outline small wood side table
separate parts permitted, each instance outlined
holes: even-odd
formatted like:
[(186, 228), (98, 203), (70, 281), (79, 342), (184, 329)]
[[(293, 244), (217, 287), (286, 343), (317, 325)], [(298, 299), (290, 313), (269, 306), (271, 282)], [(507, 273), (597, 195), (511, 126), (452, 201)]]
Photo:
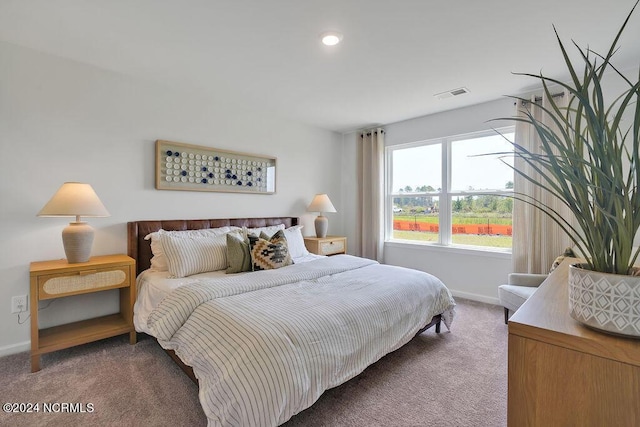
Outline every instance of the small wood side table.
[(323, 238), (313, 237), (304, 237), (305, 246), (309, 252), (319, 255), (328, 255), (345, 254), (346, 252), (347, 244), (346, 237), (340, 236), (328, 236)]
[[(125, 255), (93, 256), (88, 262), (69, 264), (66, 259), (48, 261), (32, 262), (30, 266), (30, 287), (31, 303), (30, 307), (31, 327), (31, 372), (40, 370), (40, 355), (59, 350), (122, 334), (129, 333), (131, 345), (136, 343), (136, 334), (133, 324), (133, 308), (136, 298), (135, 271), (135, 260)], [(108, 290), (119, 289), (120, 297), (120, 313), (85, 320), (43, 329), (38, 328), (38, 309), (40, 301)]]

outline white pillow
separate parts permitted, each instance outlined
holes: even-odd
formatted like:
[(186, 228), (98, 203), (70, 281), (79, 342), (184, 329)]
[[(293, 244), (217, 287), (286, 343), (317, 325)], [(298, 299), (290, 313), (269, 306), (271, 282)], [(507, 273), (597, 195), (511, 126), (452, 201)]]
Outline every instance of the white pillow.
[(285, 229), (284, 234), (286, 238), (289, 251), (291, 257), (296, 258), (304, 256), (309, 255), (309, 253), (304, 243), (304, 239), (301, 231), (303, 227), (302, 225), (297, 225)]
[(175, 237), (184, 238), (205, 237), (210, 236), (223, 235), (231, 231), (240, 230), (240, 227), (230, 226), (224, 226), (224, 227), (205, 229), (172, 231), (167, 231), (162, 229), (156, 232), (151, 233), (145, 236), (145, 240), (151, 240), (151, 250), (153, 255), (150, 261), (151, 265), (151, 269), (158, 271), (165, 271), (169, 270), (167, 258), (166, 258), (162, 242), (161, 235), (168, 234)]
[(167, 261), (164, 253), (160, 236), (160, 232), (164, 232), (164, 230), (159, 230), (161, 231), (151, 233), (145, 236), (145, 240), (151, 240), (150, 246), (153, 255), (150, 261), (151, 269), (158, 271), (167, 271), (168, 269)]
[(281, 224), (277, 225), (271, 226), (252, 228), (246, 228), (245, 236), (248, 234), (254, 234), (258, 236), (263, 232), (270, 237), (272, 237), (277, 231), (281, 230), (285, 230), (285, 226), (284, 224)]

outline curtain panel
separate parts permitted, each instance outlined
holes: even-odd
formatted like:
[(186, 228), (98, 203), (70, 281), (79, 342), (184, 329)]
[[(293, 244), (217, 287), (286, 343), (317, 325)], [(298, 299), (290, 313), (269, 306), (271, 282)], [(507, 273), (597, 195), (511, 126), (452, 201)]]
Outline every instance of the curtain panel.
[[(512, 251), (513, 271), (521, 273), (547, 273), (556, 257), (564, 252), (565, 248), (572, 246), (572, 242), (559, 226), (546, 214), (537, 208), (519, 200), (514, 200), (513, 215), (513, 247)], [(523, 194), (541, 202), (557, 211), (565, 218), (572, 218), (572, 214), (562, 201), (524, 178), (516, 173), (514, 179), (514, 194)], [(515, 142), (533, 153), (540, 154), (541, 143), (534, 128), (529, 124), (516, 121)], [(540, 106), (547, 108), (549, 100), (544, 95), (542, 99), (533, 97), (529, 103), (516, 102), (516, 117), (524, 117), (527, 110), (533, 114), (536, 119), (551, 127), (555, 126)], [(518, 170), (524, 171), (527, 175), (536, 179), (541, 177), (523, 160), (516, 156), (514, 166)], [(565, 94), (554, 95), (556, 104), (562, 108), (567, 107), (569, 97)]]
[(384, 197), (384, 131), (381, 127), (357, 133), (359, 173), (358, 190), (359, 201), (358, 206), (359, 227), (360, 237), (358, 247), (360, 256), (382, 262), (383, 258), (384, 236), (384, 207), (383, 203)]

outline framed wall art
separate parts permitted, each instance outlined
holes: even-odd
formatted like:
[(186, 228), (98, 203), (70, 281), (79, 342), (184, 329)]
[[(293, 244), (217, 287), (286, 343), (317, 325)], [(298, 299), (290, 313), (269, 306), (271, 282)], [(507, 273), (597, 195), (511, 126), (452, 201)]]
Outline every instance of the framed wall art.
[(163, 190), (210, 191), (219, 192), (236, 192), (266, 194), (275, 194), (276, 170), (276, 158), (230, 151), (208, 147), (161, 140), (156, 140), (156, 189)]

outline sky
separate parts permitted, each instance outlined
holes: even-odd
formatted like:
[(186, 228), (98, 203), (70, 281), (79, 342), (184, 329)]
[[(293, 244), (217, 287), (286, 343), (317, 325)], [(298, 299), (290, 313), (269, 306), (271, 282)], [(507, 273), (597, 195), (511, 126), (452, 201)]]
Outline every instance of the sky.
[[(487, 189), (504, 189), (506, 183), (513, 180), (513, 171), (495, 155), (483, 156), (478, 155), (508, 151), (513, 151), (512, 145), (499, 134), (469, 139), (452, 141), (452, 179), (452, 191), (462, 191), (467, 190), (471, 187), (476, 190)], [(419, 186), (430, 185), (436, 189), (442, 188), (441, 181), (441, 144), (430, 145), (397, 150), (393, 150), (393, 183), (392, 188), (394, 192), (409, 185), (414, 189)], [(504, 134), (509, 140), (513, 140), (513, 134)], [(513, 165), (513, 157), (508, 159)]]

